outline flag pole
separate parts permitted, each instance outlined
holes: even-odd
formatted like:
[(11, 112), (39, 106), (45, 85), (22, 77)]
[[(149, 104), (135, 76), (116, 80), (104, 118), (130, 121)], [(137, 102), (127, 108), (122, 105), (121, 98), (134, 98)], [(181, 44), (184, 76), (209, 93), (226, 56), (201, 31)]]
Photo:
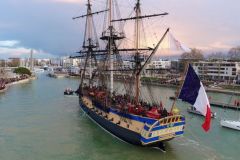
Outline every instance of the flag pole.
[(173, 109), (180, 94), (180, 92), (182, 88), (186, 77), (186, 73), (188, 72), (189, 64), (190, 64), (187, 60), (187, 64), (184, 69), (184, 75), (183, 73), (184, 77), (184, 78), (177, 90), (174, 98), (174, 101), (171, 108), (170, 113), (172, 113)]

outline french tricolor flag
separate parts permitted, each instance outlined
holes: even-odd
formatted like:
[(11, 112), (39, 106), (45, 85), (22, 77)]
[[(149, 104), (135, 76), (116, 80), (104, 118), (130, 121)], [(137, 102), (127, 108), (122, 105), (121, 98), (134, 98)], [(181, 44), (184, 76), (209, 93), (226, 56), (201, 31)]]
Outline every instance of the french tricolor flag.
[(204, 115), (205, 117), (205, 121), (202, 125), (202, 127), (206, 132), (210, 129), (211, 117), (211, 110), (210, 105), (206, 92), (202, 83), (199, 78), (190, 64), (189, 65), (188, 70), (179, 96), (178, 98), (181, 99), (181, 100), (189, 103), (195, 107), (197, 111), (198, 111)]

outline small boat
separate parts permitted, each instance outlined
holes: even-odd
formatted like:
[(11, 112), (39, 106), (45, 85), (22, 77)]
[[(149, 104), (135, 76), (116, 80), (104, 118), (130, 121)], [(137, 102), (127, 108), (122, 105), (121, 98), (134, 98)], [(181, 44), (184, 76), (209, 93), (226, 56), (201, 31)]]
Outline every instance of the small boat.
[[(193, 107), (188, 107), (187, 110), (189, 113), (198, 114), (196, 115), (205, 116), (203, 115), (192, 106)], [(217, 116), (216, 112), (211, 112), (211, 116), (212, 118), (216, 118), (216, 114)]]
[(240, 119), (239, 121), (227, 120), (221, 120), (220, 122), (221, 126), (233, 129), (238, 130), (240, 130)]
[(70, 88), (66, 88), (64, 92), (64, 95), (74, 95), (76, 93)]
[(34, 68), (33, 72), (36, 73), (44, 73), (45, 70), (43, 69), (38, 68)]
[(2, 86), (0, 86), (0, 90), (3, 90), (7, 87), (4, 85)]
[[(239, 116), (237, 120), (225, 119), (225, 118), (220, 121), (220, 125), (223, 127), (232, 128), (230, 129), (240, 130), (240, 114), (239, 112)], [(239, 108), (239, 104), (240, 100), (238, 99), (239, 100), (235, 100), (235, 104), (237, 109), (239, 109), (238, 106)]]

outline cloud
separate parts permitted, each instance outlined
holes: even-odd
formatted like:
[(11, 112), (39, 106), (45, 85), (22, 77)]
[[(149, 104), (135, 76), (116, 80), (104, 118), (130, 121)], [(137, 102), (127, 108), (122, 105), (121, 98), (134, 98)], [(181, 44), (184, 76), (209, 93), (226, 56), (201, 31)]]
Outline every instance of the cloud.
[(57, 2), (62, 3), (86, 3), (86, 0), (35, 0), (33, 1), (40, 3), (38, 2), (45, 3), (54, 2), (55, 4), (55, 2), (59, 3)]
[(31, 50), (33, 50), (34, 56), (35, 58), (52, 57), (53, 57), (53, 55), (44, 51), (21, 46), (20, 43), (21, 45), (20, 41), (14, 40), (6, 40), (4, 41), (0, 41), (0, 59), (3, 58), (18, 57), (22, 58), (25, 57), (29, 57), (30, 55)]
[(10, 48), (4, 47), (0, 47), (0, 58), (4, 58), (17, 57), (22, 58), (31, 56), (30, 55), (31, 50), (33, 50), (34, 55), (33, 53), (34, 58), (49, 58), (54, 57), (53, 55), (44, 51), (40, 50), (33, 49), (29, 48), (22, 47)]
[(82, 0), (51, 0), (55, 2), (69, 3), (84, 3), (84, 1)]
[[(73, 53), (81, 47), (83, 38), (85, 19), (80, 19), (76, 21), (72, 21), (72, 17), (85, 14), (86, 10), (86, 0), (6, 0), (0, 0), (0, 7), (1, 11), (0, 18), (0, 34), (1, 40), (20, 40), (22, 43), (5, 42), (1, 42), (0, 48), (8, 48), (12, 46), (22, 52), (22, 48), (33, 48), (57, 55), (64, 55)], [(234, 0), (227, 4), (225, 0), (196, 0), (198, 1), (182, 0), (180, 4), (177, 0), (162, 1), (154, 0), (142, 1), (143, 15), (159, 13), (166, 11), (171, 14), (163, 18), (146, 19), (144, 22), (147, 40), (150, 40), (149, 46), (154, 46), (164, 32), (160, 32), (160, 28), (170, 26), (172, 31), (179, 40), (191, 48), (196, 48), (200, 47), (208, 49), (213, 48), (225, 48), (227, 44), (231, 47), (240, 45), (240, 21), (237, 21), (239, 10), (240, 1)], [(135, 0), (129, 1), (123, 0), (119, 0), (119, 7), (123, 18), (128, 17), (135, 4)], [(104, 22), (104, 14), (100, 14), (94, 17), (97, 31), (102, 32), (102, 22)], [(103, 10), (105, 0), (91, 0), (93, 7), (93, 11)], [(132, 38), (133, 29), (129, 35), (130, 29), (134, 28), (133, 22), (127, 22), (126, 25), (131, 27), (125, 29), (128, 40)], [(156, 39), (155, 33), (158, 34)], [(126, 43), (130, 42), (126, 40)]]
[(18, 43), (19, 45), (19, 41), (15, 40), (6, 40), (4, 41), (0, 41), (0, 47), (13, 47), (17, 45)]
[(234, 48), (234, 45), (229, 43), (230, 42), (215, 41), (217, 42), (213, 42), (207, 45), (201, 46), (197, 46), (196, 48), (200, 49), (205, 52), (215, 52), (213, 51), (217, 52), (218, 51), (225, 52), (229, 51), (233, 46)]
[(211, 49), (223, 49), (224, 50), (229, 49), (233, 46), (231, 45), (229, 45), (222, 42), (215, 42), (209, 46), (213, 48)]

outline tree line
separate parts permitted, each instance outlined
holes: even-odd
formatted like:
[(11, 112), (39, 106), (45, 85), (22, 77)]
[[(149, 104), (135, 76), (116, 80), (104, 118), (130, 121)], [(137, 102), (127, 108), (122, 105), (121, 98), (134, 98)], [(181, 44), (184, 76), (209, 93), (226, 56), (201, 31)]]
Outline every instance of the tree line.
[[(224, 60), (222, 59), (236, 60), (240, 60), (240, 46), (236, 47), (234, 47), (230, 49), (227, 53), (227, 54), (222, 53), (224, 52), (218, 52), (212, 53), (207, 57), (205, 58), (212, 59), (220, 59)], [(186, 52), (181, 55), (181, 59), (186, 59), (203, 60), (204, 58), (203, 51), (199, 49), (193, 48), (190, 52)]]

